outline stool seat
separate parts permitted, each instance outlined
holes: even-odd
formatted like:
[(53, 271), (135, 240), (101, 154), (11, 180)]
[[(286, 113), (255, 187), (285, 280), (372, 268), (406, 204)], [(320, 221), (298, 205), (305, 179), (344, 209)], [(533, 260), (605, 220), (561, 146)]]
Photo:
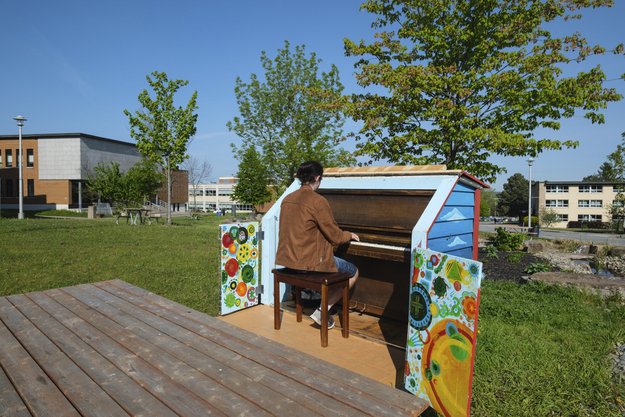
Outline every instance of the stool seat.
[(283, 283), (292, 285), (295, 291), (296, 313), (297, 321), (301, 323), (302, 317), (301, 290), (305, 288), (321, 292), (321, 347), (327, 347), (328, 343), (328, 330), (327, 326), (328, 320), (328, 291), (335, 288), (342, 288), (342, 312), (341, 317), (342, 337), (347, 338), (349, 334), (349, 279), (353, 276), (348, 273), (340, 272), (330, 272), (300, 271), (287, 268), (272, 269), (274, 276), (274, 329), (279, 330), (281, 325), (280, 306), (280, 290), (279, 283)]

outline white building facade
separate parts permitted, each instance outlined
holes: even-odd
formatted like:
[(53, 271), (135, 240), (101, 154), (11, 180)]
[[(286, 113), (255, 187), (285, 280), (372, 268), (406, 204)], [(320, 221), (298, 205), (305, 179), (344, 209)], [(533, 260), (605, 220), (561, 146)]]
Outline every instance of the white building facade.
[(253, 205), (241, 204), (233, 201), (231, 197), (234, 191), (234, 187), (239, 180), (235, 177), (220, 177), (215, 183), (199, 184), (197, 186), (189, 185), (189, 191), (188, 208), (192, 210), (200, 210), (204, 212), (220, 211), (225, 212), (240, 211), (253, 211)]

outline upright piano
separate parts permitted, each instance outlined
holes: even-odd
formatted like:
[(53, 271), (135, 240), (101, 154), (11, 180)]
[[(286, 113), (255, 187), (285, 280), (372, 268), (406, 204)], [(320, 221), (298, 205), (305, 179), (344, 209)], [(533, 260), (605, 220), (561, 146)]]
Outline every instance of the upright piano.
[[(329, 201), (336, 221), (342, 229), (358, 234), (361, 241), (348, 243), (337, 248), (336, 254), (352, 262), (358, 267), (360, 276), (351, 295), (351, 306), (364, 313), (406, 324), (408, 316), (409, 294), (412, 261), (411, 252), (417, 246), (476, 260), (479, 220), (479, 193), (485, 184), (463, 171), (447, 170), (445, 166), (388, 166), (383, 167), (332, 168), (326, 169), (318, 192)], [(262, 265), (263, 288), (260, 302), (270, 302), (272, 291), (271, 269), (275, 266), (275, 253), (277, 246), (279, 211), (282, 197), (301, 187), (296, 180), (263, 218)]]

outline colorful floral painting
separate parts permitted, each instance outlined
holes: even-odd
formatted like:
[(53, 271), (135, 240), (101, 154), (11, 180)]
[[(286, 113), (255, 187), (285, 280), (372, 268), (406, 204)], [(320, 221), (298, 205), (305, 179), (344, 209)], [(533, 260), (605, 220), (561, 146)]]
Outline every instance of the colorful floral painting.
[(227, 314), (254, 305), (258, 304), (259, 266), (260, 259), (259, 252), (258, 235), (259, 225), (256, 221), (247, 223), (225, 224), (220, 225), (221, 259), (221, 266), (220, 270), (221, 278), (221, 314)]
[(476, 341), (479, 299), (482, 270), (482, 263), (473, 260), (461, 258), (430, 250), (417, 248), (413, 250), (412, 256), (413, 266), (411, 282), (405, 373), (405, 389), (428, 401), (436, 411), (447, 417), (469, 416), (470, 412), (471, 389)]

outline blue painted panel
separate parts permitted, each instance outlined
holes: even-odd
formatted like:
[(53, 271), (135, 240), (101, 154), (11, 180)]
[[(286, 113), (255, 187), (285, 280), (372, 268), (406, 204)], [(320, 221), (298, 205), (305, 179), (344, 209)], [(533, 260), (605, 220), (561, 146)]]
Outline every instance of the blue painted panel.
[(471, 259), (473, 258), (473, 248), (463, 248), (465, 249), (460, 249), (455, 251), (451, 251), (447, 252), (448, 254), (464, 258)]
[(453, 221), (471, 219), (473, 219), (474, 215), (474, 207), (459, 206), (461, 207), (445, 206), (441, 211), (436, 221), (436, 222)]
[(447, 237), (451, 236), (464, 234), (473, 232), (473, 219), (464, 220), (445, 222), (438, 222), (433, 225), (428, 235), (428, 240), (441, 237)]
[(474, 206), (475, 202), (474, 201), (474, 193), (462, 192), (458, 192), (454, 191), (451, 195), (447, 201), (445, 205), (448, 206)]
[(453, 235), (449, 237), (442, 237), (434, 239), (428, 239), (428, 248), (432, 250), (448, 253), (462, 249), (467, 248), (473, 248), (473, 233), (468, 233), (460, 235)]
[(473, 188), (472, 188), (465, 184), (459, 183), (458, 182), (454, 188), (454, 191), (464, 192), (468, 192), (472, 193), (476, 190)]

